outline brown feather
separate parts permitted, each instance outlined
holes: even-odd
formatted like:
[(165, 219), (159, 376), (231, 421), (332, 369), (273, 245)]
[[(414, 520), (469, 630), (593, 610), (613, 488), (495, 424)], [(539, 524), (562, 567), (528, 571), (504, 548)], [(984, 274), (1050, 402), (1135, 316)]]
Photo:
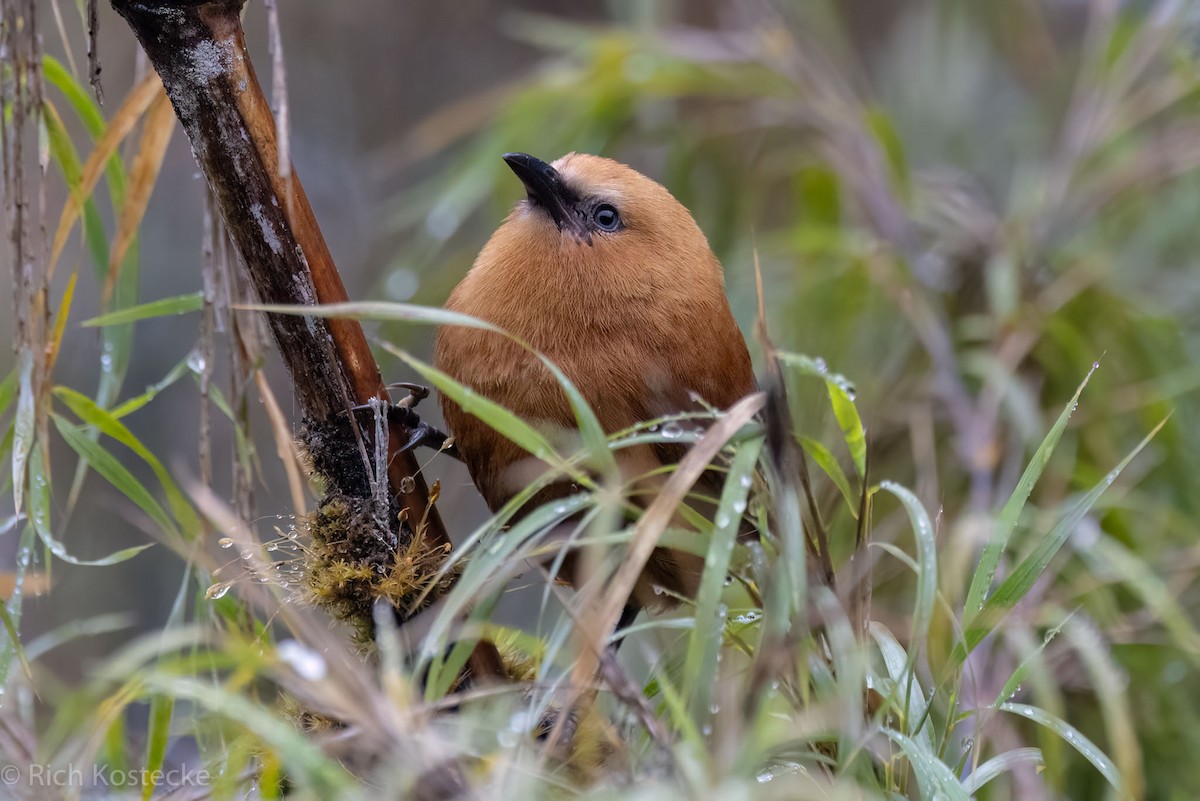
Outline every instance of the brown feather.
[[(618, 208), (624, 228), (581, 240), (558, 227), (545, 210), (529, 201), (520, 202), (484, 247), (468, 274), (452, 293), (445, 307), (486, 320), (523, 339), (558, 365), (576, 385), (609, 433), (667, 414), (698, 409), (692, 393), (723, 409), (756, 388), (749, 355), (725, 296), (722, 268), (689, 212), (664, 187), (621, 163), (594, 156), (571, 153), (553, 164), (566, 184), (582, 197), (601, 197)], [(506, 337), (475, 329), (445, 326), (437, 331), (435, 365), (473, 390), (538, 425), (570, 430), (575, 422), (565, 394), (541, 362)], [(496, 510), (543, 472), (543, 466), (514, 444), (443, 396), (444, 417), (475, 483), (491, 509)], [(660, 550), (648, 568), (645, 582), (686, 594), (693, 593), (700, 568), (695, 557)], [(617, 455), (622, 472), (631, 478), (682, 456), (682, 449), (626, 448)], [(645, 606), (649, 585), (636, 591), (635, 600)]]

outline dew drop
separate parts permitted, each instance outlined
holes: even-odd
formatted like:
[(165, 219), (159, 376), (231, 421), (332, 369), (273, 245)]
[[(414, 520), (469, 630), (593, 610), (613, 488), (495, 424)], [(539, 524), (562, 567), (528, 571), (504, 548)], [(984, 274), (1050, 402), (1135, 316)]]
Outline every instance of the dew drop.
[(412, 477), (406, 476), (401, 479), (399, 487), (401, 493), (409, 494), (415, 491), (415, 481)]
[(206, 599), (211, 600), (217, 600), (224, 597), (228, 592), (231, 586), (231, 582), (222, 582), (211, 586), (206, 590), (205, 595)]
[(219, 547), (223, 549), (227, 549), (233, 546), (234, 542), (232, 538), (228, 537), (224, 537), (220, 539), (219, 538), (218, 543)]
[(205, 355), (199, 350), (193, 350), (187, 360), (187, 366), (194, 374), (203, 374), (207, 365)]

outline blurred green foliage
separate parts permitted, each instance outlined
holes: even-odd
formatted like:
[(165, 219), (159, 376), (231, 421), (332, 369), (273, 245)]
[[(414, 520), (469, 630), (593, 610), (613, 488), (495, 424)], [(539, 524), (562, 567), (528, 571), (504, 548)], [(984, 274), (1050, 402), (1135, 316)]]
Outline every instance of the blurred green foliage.
[[(1064, 610), (1079, 609), (1109, 633), (1118, 669), (1127, 680), (1150, 798), (1190, 798), (1200, 794), (1200, 776), (1177, 757), (1200, 742), (1200, 683), (1195, 643), (1165, 619), (1195, 619), (1200, 411), (1200, 285), (1194, 256), (1200, 199), (1200, 76), (1194, 43), (1198, 20), (1185, 4), (946, 3), (902, 3), (873, 17), (870, 4), (820, 3), (744, 4), (724, 10), (719, 30), (686, 26), (669, 4), (617, 12), (611, 24), (570, 25), (556, 19), (509, 14), (505, 29), (545, 50), (546, 62), (529, 80), (461, 104), (415, 129), (397, 149), (418, 154), (441, 153), (446, 165), (396, 203), (397, 268), (420, 275), (419, 301), (437, 304), (468, 267), (476, 248), (521, 191), (497, 156), (518, 149), (549, 159), (575, 149), (618, 158), (659, 179), (691, 209), (723, 261), (733, 306), (748, 330), (754, 313), (754, 264), (761, 264), (769, 328), (778, 346), (816, 355), (854, 379), (870, 442), (873, 474), (916, 487), (927, 508), (940, 510), (940, 542), (958, 561), (977, 551), (988, 531), (978, 523), (1003, 502), (1054, 414), (1098, 360), (1099, 367), (1033, 499), (1042, 513), (1027, 511), (1013, 541), (1017, 555), (1033, 549), (1044, 515), (1097, 481), (1157, 422), (1171, 415), (1132, 479), (1080, 525), (1020, 624), (1039, 630)], [(1056, 647), (1042, 703), (1101, 726), (1086, 683), (1076, 687), (1069, 656)], [(792, 392), (803, 433), (829, 432), (828, 406), (809, 384)], [(1096, 797), (1096, 776), (1081, 766), (1053, 775), (1071, 797)], [(834, 523), (843, 544), (854, 524), (845, 514)], [(953, 599), (966, 590), (952, 575), (941, 587)]]

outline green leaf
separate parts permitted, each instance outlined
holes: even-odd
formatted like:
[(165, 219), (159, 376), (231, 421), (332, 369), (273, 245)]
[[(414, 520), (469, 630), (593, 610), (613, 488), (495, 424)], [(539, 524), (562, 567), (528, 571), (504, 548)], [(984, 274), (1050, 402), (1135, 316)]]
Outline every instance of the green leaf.
[[(251, 307), (265, 312), (301, 315), (467, 327), (488, 331), (504, 336), (539, 358), (548, 369), (562, 388), (573, 411), (586, 452), (593, 464), (603, 472), (616, 473), (616, 464), (603, 429), (593, 411), (571, 381), (560, 368), (521, 339), (490, 323), (471, 316), (452, 311), (409, 304), (378, 302), (349, 302), (313, 306), (259, 305)], [(385, 349), (412, 365), (409, 356), (384, 343)], [(505, 429), (493, 426), (499, 433), (506, 433)]]
[(963, 781), (963, 788), (970, 794), (974, 794), (985, 785), (1005, 772), (1021, 766), (1033, 766), (1039, 769), (1044, 763), (1043, 756), (1041, 750), (1037, 748), (1018, 748), (1004, 753), (990, 759), (980, 765)]
[(1034, 454), (1001, 512), (973, 575), (964, 608), (964, 625), (968, 626), (983, 607), (985, 595), (990, 588), (1001, 558), (1035, 484), (1040, 477), (1061, 437), (1083, 391), (1097, 367), (1093, 365)]
[(1012, 714), (1022, 716), (1051, 730), (1075, 749), (1090, 762), (1119, 793), (1121, 789), (1120, 775), (1113, 761), (1079, 731), (1062, 719), (1037, 707), (1009, 702), (1001, 705), (1000, 710)]
[(966, 626), (965, 641), (955, 648), (954, 657), (961, 662), (972, 649), (982, 641), (1007, 614), (1029, 591), (1076, 528), (1104, 492), (1168, 421), (1164, 418), (1113, 470), (1070, 509), (1051, 531), (1012, 572), (985, 603), (982, 611)]
[[(128, 367), (132, 344), (132, 327), (114, 327), (105, 329), (101, 336), (102, 372), (96, 395), (96, 404), (106, 408), (112, 405), (119, 392)], [(46, 55), (43, 60), (44, 75), (48, 82), (62, 92), (94, 141), (102, 136), (108, 124), (92, 96), (58, 61)], [(138, 244), (135, 238), (123, 260), (119, 278), (110, 301), (110, 308), (119, 309), (136, 303), (139, 283)], [(118, 210), (124, 205), (126, 176), (119, 154), (114, 154), (105, 165), (112, 208)], [(90, 244), (94, 271), (98, 281), (103, 283), (107, 275), (108, 248), (106, 244), (98, 261), (97, 244)], [(76, 497), (84, 477), (86, 465), (82, 464), (77, 469), (70, 495), (72, 499)], [(88, 230), (90, 224), (85, 210), (85, 238), (89, 237)]]
[(703, 753), (705, 746), (705, 738), (688, 713), (687, 706), (682, 696), (671, 681), (668, 670), (657, 670), (646, 694), (649, 698), (659, 694), (663, 701), (662, 705), (665, 710), (674, 729), (681, 737), (682, 741), (690, 746), (694, 753)]
[(615, 477), (618, 472), (615, 456), (609, 446), (609, 442), (604, 430), (594, 412), (583, 396), (562, 370), (544, 355), (537, 353), (538, 357), (550, 371), (566, 395), (574, 415), (588, 461), (601, 474)]
[(181, 315), (203, 309), (203, 293), (194, 292), (149, 302), (121, 309), (91, 318), (81, 324), (86, 327), (100, 327), (125, 324), (141, 320), (174, 315)]
[(856, 407), (846, 387), (832, 379), (826, 378), (826, 385), (834, 413), (841, 429), (858, 475), (864, 478), (866, 473), (866, 444), (865, 431)]
[(538, 431), (509, 410), (464, 386), (445, 373), (416, 359), (402, 351), (395, 351), (397, 356), (445, 395), (460, 406), (464, 412), (472, 415), (535, 457), (550, 464), (565, 469), (565, 460), (557, 454), (552, 444)]
[(831, 405), (859, 477), (865, 477), (866, 465), (866, 444), (865, 431), (853, 399), (854, 389), (850, 381), (841, 374), (831, 373), (823, 359), (817, 359), (801, 354), (778, 352), (777, 357), (781, 363), (794, 368), (803, 374), (818, 378), (825, 382)]
[(970, 796), (946, 763), (942, 761), (934, 750), (900, 732), (885, 727), (882, 732), (899, 745), (906, 756), (916, 775), (922, 798), (949, 801), (970, 801)]
[(5, 613), (11, 623), (11, 630), (6, 626), (8, 633), (0, 647), (0, 687), (7, 687), (8, 679), (14, 655), (24, 663), (28, 662), (27, 656), (22, 653), (22, 645), (19, 638), (20, 622), (23, 604), (23, 585), (28, 566), (32, 561), (36, 539), (34, 527), (31, 523), (24, 526), (17, 548), (16, 573), (13, 592), (5, 606)]
[(857, 520), (858, 514), (858, 501), (852, 490), (848, 479), (834, 455), (823, 443), (809, 437), (802, 436), (798, 439), (803, 449), (832, 481), (839, 490), (847, 504), (851, 515)]
[[(141, 509), (163, 530), (178, 536), (179, 532), (167, 513), (139, 481), (110, 453), (88, 437), (81, 428), (73, 425), (57, 414), (51, 414), (52, 418), (59, 432), (70, 447), (81, 457), (87, 459), (94, 469), (127, 498)], [(126, 560), (149, 547), (153, 543), (125, 549), (100, 560), (86, 562), (70, 556), (61, 544), (49, 539), (47, 544), (55, 554), (66, 561), (77, 564), (104, 565)], [(39, 531), (45, 540), (49, 537), (48, 528), (44, 533)]]
[(129, 448), (148, 465), (163, 488), (172, 512), (185, 532), (194, 533), (200, 531), (200, 521), (194, 510), (161, 463), (124, 424), (85, 395), (65, 386), (56, 386), (52, 392), (82, 421)]
[[(53, 537), (50, 521), (50, 502), (51, 490), (49, 478), (44, 472), (40, 450), (35, 450), (30, 461), (30, 478), (31, 490), (29, 500), (30, 518), (39, 537), (54, 556), (68, 563), (85, 566), (102, 566), (115, 564), (126, 561), (152, 545), (150, 544), (127, 548), (96, 560), (84, 560), (76, 558), (68, 552), (65, 545)], [(64, 438), (74, 447), (75, 443), (64, 434)], [(56, 414), (52, 416), (57, 426), (60, 421)], [(76, 428), (72, 435), (83, 437)], [(111, 460), (112, 456), (104, 452), (105, 456)], [(87, 444), (97, 447), (90, 440)], [(136, 481), (127, 473), (128, 479)], [(60, 434), (64, 428), (59, 425)]]
[(236, 723), (255, 736), (281, 759), (289, 772), (320, 798), (342, 798), (350, 791), (350, 775), (337, 762), (326, 756), (315, 742), (297, 729), (291, 721), (282, 719), (270, 707), (257, 703), (248, 703), (245, 695), (196, 678), (175, 676), (158, 669), (145, 675), (145, 684), (150, 691), (178, 700), (190, 701), (200, 708)]
[(705, 563), (696, 602), (695, 625), (688, 640), (683, 677), (685, 697), (689, 698), (693, 720), (703, 722), (711, 716), (711, 694), (716, 683), (718, 655), (722, 646), (726, 614), (720, 603), (729, 569), (732, 554), (745, 510), (754, 472), (764, 442), (761, 438), (739, 447), (729, 468), (714, 521), (714, 529), (705, 558)]
[(904, 717), (902, 721), (907, 734), (916, 738), (923, 747), (932, 751), (934, 746), (931, 730), (926, 712), (926, 699), (921, 685), (911, 669), (912, 659), (887, 628), (880, 623), (872, 621), (869, 625), (869, 632), (877, 645), (898, 698), (903, 700)]
[(1003, 686), (992, 705), (992, 709), (997, 709), (1006, 701), (1014, 696), (1030, 670), (1041, 658), (1041, 654), (1060, 632), (1062, 628), (1075, 613), (1072, 612), (1058, 624), (1047, 631), (1041, 641), (1022, 661)]
[(10, 613), (7, 604), (0, 600), (0, 618), (9, 641), (12, 645), (12, 650), (31, 684), (34, 684), (34, 674), (21, 643), (18, 628), (16, 622)]
[(909, 516), (914, 533), (917, 555), (917, 589), (913, 612), (912, 633), (909, 641), (914, 644), (909, 655), (909, 671), (913, 668), (921, 644), (927, 643), (937, 592), (937, 563), (936, 540), (932, 524), (926, 511), (912, 491), (890, 481), (884, 481), (879, 484), (880, 489), (890, 492), (900, 500)]
[(42, 634), (30, 642), (25, 650), (30, 660), (34, 661), (56, 648), (79, 638), (116, 632), (128, 629), (134, 625), (135, 619), (132, 613), (108, 613), (86, 618), (69, 620), (56, 628)]
[(455, 674), (444, 671), (446, 666), (443, 655), (455, 623), (481, 592), (498, 575), (504, 575), (504, 565), (513, 563), (522, 551), (527, 552), (558, 524), (594, 505), (594, 499), (590, 494), (582, 493), (539, 506), (506, 531), (500, 532), (491, 527), (492, 539), (482, 548), (474, 549), (459, 579), (441, 603), (441, 607), (422, 645), (418, 673), (428, 664), (427, 700), (433, 700), (439, 690), (450, 686)]
[(190, 355), (176, 364), (163, 379), (148, 387), (141, 395), (135, 396), (125, 401), (111, 410), (111, 418), (120, 419), (140, 409), (153, 400), (158, 394), (184, 376), (191, 372)]
[(270, 313), (327, 318), (337, 318), (469, 327), (504, 334), (497, 326), (469, 315), (438, 308), (399, 303), (379, 302), (345, 302), (347, 303), (325, 304), (316, 306), (257, 304), (248, 305), (243, 308)]
[(156, 785), (153, 777), (160, 771), (164, 763), (169, 740), (174, 707), (174, 698), (165, 694), (153, 696), (150, 705), (150, 716), (147, 737), (147, 748), (145, 769), (147, 778), (142, 784), (142, 800), (147, 801), (153, 796)]
[[(95, 101), (87, 89), (80, 84), (58, 60), (49, 55), (44, 55), (42, 65), (45, 79), (62, 93), (74, 110), (90, 136), (94, 140), (100, 138), (107, 127), (107, 122)], [(115, 154), (109, 159), (106, 169), (113, 208), (120, 208), (123, 203), (125, 186), (125, 172), (119, 155)]]
[[(47, 100), (43, 105), (50, 154), (62, 173), (65, 182), (72, 193), (78, 193), (82, 176), (82, 167), (74, 145), (54, 105)], [(108, 251), (108, 241), (97, 205), (90, 195), (82, 204), (84, 240), (95, 270), (107, 269)]]

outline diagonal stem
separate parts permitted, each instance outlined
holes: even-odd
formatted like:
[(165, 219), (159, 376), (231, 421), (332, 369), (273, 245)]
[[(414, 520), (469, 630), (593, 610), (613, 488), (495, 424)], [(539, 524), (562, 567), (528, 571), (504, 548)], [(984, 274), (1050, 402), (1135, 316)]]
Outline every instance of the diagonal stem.
[[(247, 52), (240, 17), (244, 0), (113, 0), (113, 7), (127, 20), (161, 78), (260, 298), (265, 303), (307, 305), (347, 301), (347, 294), (299, 179), (290, 169), (281, 169), (275, 123)], [(319, 422), (330, 422), (338, 414), (373, 397), (388, 398), (378, 368), (359, 322), (345, 319), (325, 320), (270, 314), (267, 320), (289, 371), (304, 415)], [(428, 490), (413, 454), (398, 452), (411, 435), (398, 420), (389, 428), (389, 487), (410, 521), (426, 518), (425, 534), (432, 548), (450, 542), (436, 508), (429, 508)]]

